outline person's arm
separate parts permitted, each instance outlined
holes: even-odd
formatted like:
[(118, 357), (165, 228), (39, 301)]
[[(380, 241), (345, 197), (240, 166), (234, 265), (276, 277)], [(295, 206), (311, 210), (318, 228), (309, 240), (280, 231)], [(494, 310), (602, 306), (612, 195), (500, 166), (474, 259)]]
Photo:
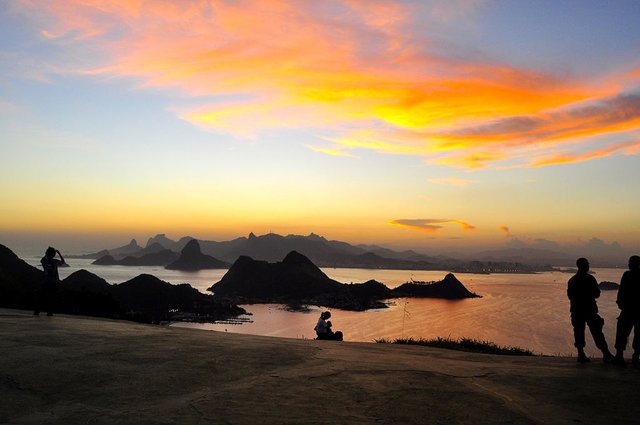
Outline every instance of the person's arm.
[(62, 255), (59, 250), (56, 250), (56, 251), (60, 258), (62, 262), (62, 264), (66, 264), (66, 263)]
[(627, 285), (626, 279), (627, 275), (627, 272), (625, 272), (622, 277), (620, 282), (620, 286), (618, 290), (617, 298), (616, 299), (616, 303), (621, 310), (623, 309), (625, 300), (626, 299)]
[(590, 275), (591, 276), (592, 286), (592, 294), (594, 298), (599, 298), (601, 294), (601, 291), (598, 284), (596, 278)]
[(575, 291), (573, 283), (573, 278), (571, 279), (569, 279), (567, 286), (567, 297), (571, 300), (573, 300), (575, 293)]

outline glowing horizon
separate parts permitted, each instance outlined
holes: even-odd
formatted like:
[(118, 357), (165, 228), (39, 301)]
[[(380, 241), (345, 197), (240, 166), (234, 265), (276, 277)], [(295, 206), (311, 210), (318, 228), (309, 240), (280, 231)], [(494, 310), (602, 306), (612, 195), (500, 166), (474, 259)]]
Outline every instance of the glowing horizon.
[(596, 1), (530, 2), (333, 0), (325, 2), (187, 0), (179, 3), (162, 0), (109, 1), (99, 0), (8, 0), (1, 7), (0, 121), (2, 218), (0, 233), (112, 234), (196, 234), (204, 238), (277, 229), (281, 233), (320, 233), (331, 238), (370, 243), (390, 241), (402, 245), (433, 247), (439, 244), (498, 245), (511, 237), (572, 241), (596, 237), (638, 248), (640, 203), (631, 186), (640, 176), (640, 44), (640, 5), (630, 0), (608, 5)]

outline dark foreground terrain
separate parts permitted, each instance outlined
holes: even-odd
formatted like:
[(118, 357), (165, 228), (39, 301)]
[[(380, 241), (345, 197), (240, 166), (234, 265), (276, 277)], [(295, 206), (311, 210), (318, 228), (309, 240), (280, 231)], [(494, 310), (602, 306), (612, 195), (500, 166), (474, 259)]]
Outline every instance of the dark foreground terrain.
[(173, 328), (75, 316), (33, 317), (28, 312), (0, 309), (0, 394), (0, 423), (17, 424), (318, 424), (607, 424), (636, 423), (640, 415), (639, 370), (617, 368), (595, 361), (586, 365), (577, 365), (575, 358), (517, 357), (467, 353), (426, 347), (273, 338)]

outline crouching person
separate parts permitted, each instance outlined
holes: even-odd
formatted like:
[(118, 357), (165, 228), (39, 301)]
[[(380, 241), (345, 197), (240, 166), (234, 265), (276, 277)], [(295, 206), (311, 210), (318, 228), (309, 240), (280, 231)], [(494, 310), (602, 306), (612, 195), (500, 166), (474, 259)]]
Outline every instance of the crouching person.
[(317, 335), (316, 339), (323, 340), (332, 340), (343, 341), (343, 334), (341, 331), (333, 332), (332, 327), (332, 323), (328, 320), (331, 316), (331, 313), (329, 311), (321, 312), (321, 315), (314, 329)]

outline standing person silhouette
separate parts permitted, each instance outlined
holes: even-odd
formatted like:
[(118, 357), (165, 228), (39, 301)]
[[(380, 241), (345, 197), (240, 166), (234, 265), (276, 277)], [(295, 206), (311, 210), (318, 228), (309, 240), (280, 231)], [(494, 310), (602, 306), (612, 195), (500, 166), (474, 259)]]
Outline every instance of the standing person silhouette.
[[(44, 273), (43, 278), (38, 297), (36, 309), (34, 311), (34, 315), (38, 315), (43, 309), (47, 311), (47, 316), (53, 316), (53, 301), (59, 280), (58, 267), (66, 263), (61, 253), (53, 247), (48, 247), (43, 258), (41, 259), (41, 263)], [(57, 252), (58, 256), (59, 254), (60, 260), (54, 258)]]
[(567, 294), (570, 301), (571, 322), (573, 327), (575, 342), (575, 346), (578, 352), (578, 362), (583, 363), (590, 361), (583, 350), (586, 344), (585, 337), (585, 327), (588, 325), (596, 345), (602, 352), (604, 362), (610, 362), (614, 359), (609, 349), (602, 330), (604, 325), (604, 319), (598, 315), (598, 309), (596, 300), (600, 295), (600, 290), (596, 280), (589, 272), (589, 261), (585, 258), (579, 258), (576, 262), (578, 270), (576, 274), (568, 280)]
[(616, 349), (615, 363), (621, 365), (625, 364), (623, 353), (627, 346), (628, 338), (633, 327), (634, 330), (632, 364), (636, 366), (640, 366), (640, 256), (635, 255), (630, 257), (628, 262), (629, 270), (624, 273), (621, 280), (616, 302), (621, 311), (617, 323), (615, 347)]

